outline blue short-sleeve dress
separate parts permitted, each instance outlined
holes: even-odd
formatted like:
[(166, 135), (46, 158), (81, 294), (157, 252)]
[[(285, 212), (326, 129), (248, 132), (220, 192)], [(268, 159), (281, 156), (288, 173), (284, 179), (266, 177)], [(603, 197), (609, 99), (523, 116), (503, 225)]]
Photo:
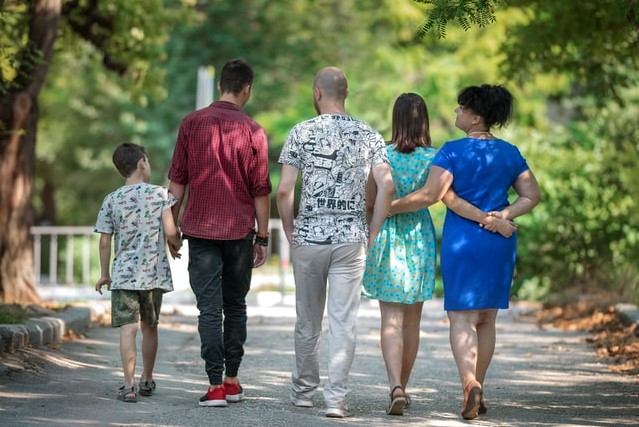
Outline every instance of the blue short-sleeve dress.
[[(444, 310), (464, 310), (508, 308), (516, 256), (516, 232), (509, 238), (485, 230), (476, 223), (461, 217), (448, 209), (446, 215), (443, 230), (440, 256), (442, 277), (444, 286)], [(438, 152), (433, 164), (448, 170), (453, 176), (452, 189), (462, 198), (484, 211), (499, 211), (508, 205), (508, 192), (520, 174), (529, 169), (527, 163), (517, 148), (508, 142), (498, 139), (464, 138), (447, 142)]]
[[(395, 215), (385, 221), (382, 226), (380, 232), (368, 253), (363, 281), (363, 294), (369, 298), (387, 302), (410, 304), (431, 299), (435, 281), (436, 259), (436, 236), (432, 220), (428, 208), (417, 211)], [(395, 150), (394, 145), (387, 145), (387, 151), (396, 192), (394, 198), (400, 198), (420, 188), (425, 184), (436, 150), (432, 148), (417, 147), (412, 153), (401, 153)]]

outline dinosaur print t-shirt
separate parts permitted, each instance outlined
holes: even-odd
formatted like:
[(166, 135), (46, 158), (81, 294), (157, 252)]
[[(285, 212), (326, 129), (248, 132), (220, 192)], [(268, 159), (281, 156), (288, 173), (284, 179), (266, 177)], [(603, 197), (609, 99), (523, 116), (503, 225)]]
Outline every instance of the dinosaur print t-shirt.
[(142, 184), (126, 185), (107, 195), (98, 214), (95, 232), (113, 235), (114, 249), (111, 278), (111, 290), (143, 290), (160, 289), (166, 292), (173, 290), (171, 273), (162, 223), (162, 213), (178, 202), (166, 188), (141, 182)]

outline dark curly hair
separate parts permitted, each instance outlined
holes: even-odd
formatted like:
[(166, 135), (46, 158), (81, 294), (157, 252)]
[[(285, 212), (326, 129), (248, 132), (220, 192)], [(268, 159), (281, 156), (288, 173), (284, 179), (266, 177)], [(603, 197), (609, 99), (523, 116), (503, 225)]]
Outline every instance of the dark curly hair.
[(504, 127), (512, 116), (514, 105), (514, 97), (507, 89), (500, 85), (494, 85), (484, 84), (480, 86), (470, 86), (465, 88), (460, 91), (457, 98), (457, 102), (462, 108), (471, 110), (483, 118), (485, 125), (490, 129), (494, 124), (500, 128)]

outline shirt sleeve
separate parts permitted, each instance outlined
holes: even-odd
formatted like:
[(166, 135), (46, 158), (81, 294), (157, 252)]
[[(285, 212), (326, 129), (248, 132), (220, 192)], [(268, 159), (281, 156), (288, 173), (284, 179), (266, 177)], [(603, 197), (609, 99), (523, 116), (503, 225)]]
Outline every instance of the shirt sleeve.
[(175, 146), (171, 164), (168, 175), (169, 180), (183, 185), (187, 185), (189, 176), (188, 171), (187, 134), (188, 136), (187, 126), (185, 122), (183, 121), (180, 126)]
[(302, 162), (299, 153), (300, 140), (298, 132), (298, 128), (296, 125), (291, 131), (288, 135), (279, 158), (278, 162), (282, 164), (287, 164), (292, 166), (298, 169), (302, 169)]
[(253, 133), (252, 142), (253, 145), (252, 150), (254, 154), (251, 177), (251, 187), (250, 191), (252, 197), (256, 197), (268, 195), (271, 193), (272, 189), (269, 172), (268, 147), (268, 140), (265, 132), (261, 127), (255, 132)]
[(514, 165), (515, 179), (522, 173), (530, 169), (525, 158), (523, 156), (519, 150), (516, 146), (513, 146), (515, 153), (515, 163)]
[(442, 148), (438, 150), (432, 163), (433, 166), (438, 166), (452, 173), (453, 173), (453, 162), (451, 161), (450, 150), (449, 151), (450, 146), (447, 147), (448, 143), (445, 143)]
[(168, 188), (160, 187), (161, 188), (161, 192), (160, 193), (163, 201), (162, 212), (163, 212), (168, 209), (169, 209), (178, 202), (178, 201), (173, 194), (169, 192)]
[(376, 165), (382, 163), (389, 163), (388, 154), (387, 155), (386, 145), (385, 141), (381, 134), (374, 132), (373, 150), (372, 165)]
[(112, 201), (111, 197), (107, 196), (104, 201), (98, 213), (96, 224), (94, 230), (95, 233), (113, 234), (113, 216)]

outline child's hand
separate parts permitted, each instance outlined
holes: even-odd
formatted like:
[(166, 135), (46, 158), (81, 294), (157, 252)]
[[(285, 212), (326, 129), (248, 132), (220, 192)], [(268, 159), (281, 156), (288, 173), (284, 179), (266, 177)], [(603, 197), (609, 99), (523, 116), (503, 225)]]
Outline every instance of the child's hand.
[(96, 284), (95, 288), (98, 293), (102, 295), (102, 288), (103, 286), (107, 286), (107, 290), (111, 291), (110, 290), (111, 286), (111, 281), (110, 277), (106, 276), (102, 276), (96, 283)]
[(167, 240), (169, 251), (170, 254), (173, 259), (180, 259), (182, 254), (178, 253), (182, 246), (182, 240), (178, 238), (179, 239), (169, 239)]

